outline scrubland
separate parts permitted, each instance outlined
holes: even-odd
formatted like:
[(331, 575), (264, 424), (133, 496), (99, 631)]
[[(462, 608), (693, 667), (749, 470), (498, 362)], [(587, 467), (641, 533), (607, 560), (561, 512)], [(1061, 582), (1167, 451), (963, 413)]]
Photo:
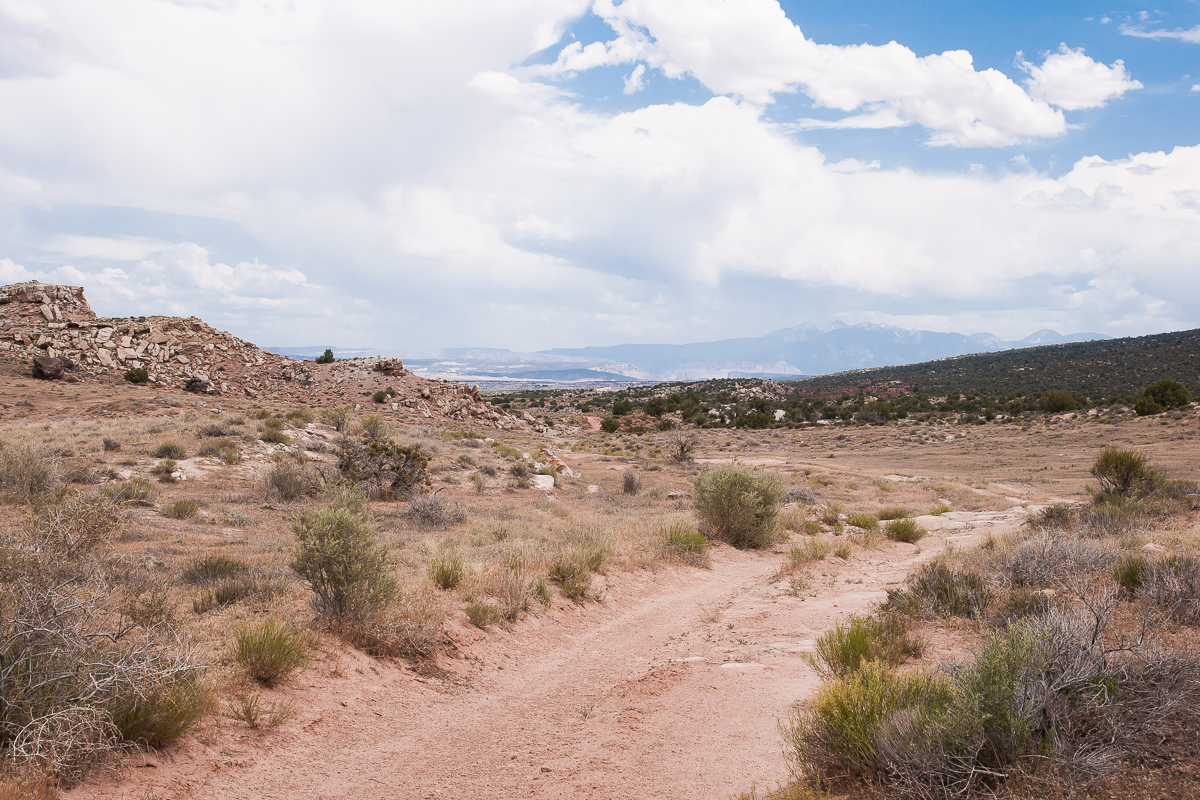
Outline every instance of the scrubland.
[[(5, 639), (0, 737), (6, 756), (0, 797), (227, 797), (422, 796), (440, 790), (472, 796), (719, 797), (1017, 796), (1188, 796), (1197, 786), (1193, 731), (1200, 666), (1194, 653), (1200, 596), (1193, 472), (1196, 413), (1104, 424), (1093, 420), (1040, 418), (1032, 424), (843, 426), (789, 431), (700, 430), (682, 454), (677, 431), (606, 432), (565, 410), (557, 427), (584, 430), (571, 436), (419, 427), (345, 410), (203, 405), (193, 398), (106, 419), (73, 416), (69, 403), (42, 397), (0, 431)], [(577, 475), (554, 468), (545, 447)]]

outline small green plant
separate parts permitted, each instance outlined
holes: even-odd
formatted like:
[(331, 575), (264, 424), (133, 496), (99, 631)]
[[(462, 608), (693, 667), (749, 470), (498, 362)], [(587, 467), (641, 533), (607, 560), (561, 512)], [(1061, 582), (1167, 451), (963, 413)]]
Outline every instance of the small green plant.
[(1100, 482), (1101, 496), (1110, 495), (1118, 495), (1123, 497), (1130, 493), (1136, 486), (1147, 478), (1149, 462), (1147, 456), (1135, 450), (1108, 446), (1104, 448), (1091, 467), (1091, 474)]
[(332, 349), (327, 348), (322, 355), (319, 356), (314, 359), (315, 363), (322, 364), (330, 364), (335, 362), (335, 357)]
[(913, 614), (929, 612), (936, 615), (955, 616), (975, 616), (983, 612), (993, 600), (985, 580), (974, 573), (952, 568), (939, 560), (924, 565), (909, 577), (907, 588), (899, 590), (889, 590), (885, 607), (890, 610)]
[(886, 524), (885, 531), (888, 537), (896, 541), (908, 543), (915, 543), (927, 535), (927, 531), (910, 518), (894, 519)]
[(199, 510), (198, 504), (191, 500), (181, 499), (173, 502), (164, 508), (162, 513), (170, 518), (182, 520), (191, 518), (197, 514)]
[(939, 502), (929, 509), (928, 515), (933, 516), (940, 516), (953, 510), (949, 505)]
[(466, 575), (464, 560), (457, 553), (449, 553), (431, 558), (427, 567), (428, 576), (433, 584), (443, 590), (450, 590), (456, 588), (462, 581)]
[(289, 445), (291, 441), (290, 437), (279, 427), (268, 426), (264, 428), (259, 437), (261, 441), (271, 444)]
[(637, 495), (641, 490), (641, 480), (638, 475), (630, 470), (625, 470), (622, 475), (622, 493), (630, 495)]
[(820, 518), (821, 522), (828, 526), (835, 526), (840, 524), (842, 511), (841, 506), (835, 503), (830, 503), (822, 508)]
[(832, 546), (827, 540), (814, 536), (805, 538), (798, 544), (794, 543), (789, 546), (788, 555), (789, 565), (793, 570), (809, 562), (824, 560), (832, 550)]
[(699, 565), (706, 563), (708, 542), (707, 538), (691, 526), (681, 523), (674, 523), (661, 531), (664, 547), (670, 556), (678, 558), (690, 564)]
[(273, 701), (269, 706), (264, 703), (260, 692), (240, 693), (227, 702), (230, 717), (245, 723), (253, 730), (273, 729), (287, 722), (295, 714), (295, 704), (289, 701)]
[(123, 741), (143, 746), (158, 747), (174, 741), (186, 733), (206, 714), (214, 708), (215, 700), (210, 689), (200, 681), (195, 672), (186, 672), (157, 686), (145, 687), (116, 694), (108, 704), (112, 719)]
[(1131, 596), (1135, 595), (1146, 580), (1150, 572), (1150, 563), (1142, 556), (1125, 556), (1114, 566), (1114, 575), (1122, 591)]
[(889, 506), (885, 507), (881, 507), (875, 516), (881, 521), (886, 521), (902, 519), (912, 516), (912, 512), (907, 508), (896, 506)]
[(735, 466), (704, 469), (696, 478), (693, 491), (695, 509), (700, 520), (702, 532), (711, 539), (716, 539), (740, 548), (766, 548), (781, 540), (783, 533), (779, 518), (779, 504), (785, 492), (778, 475), (748, 468)]
[(287, 420), (298, 427), (303, 427), (314, 421), (315, 417), (314, 413), (308, 408), (299, 407), (291, 409), (285, 415)]
[(846, 525), (866, 530), (878, 529), (879, 521), (875, 516), (859, 513), (848, 516), (845, 522)]
[(339, 432), (343, 432), (349, 423), (350, 419), (350, 406), (337, 406), (332, 408), (323, 409), (319, 412), (321, 422)]
[(234, 627), (232, 649), (235, 660), (246, 669), (251, 678), (267, 686), (273, 686), (304, 666), (309, 660), (310, 636), (291, 625), (272, 616), (256, 624), (247, 623)]
[(616, 433), (620, 428), (620, 420), (613, 416), (608, 416), (601, 420), (601, 427), (604, 432), (609, 433)]
[(179, 443), (174, 441), (165, 441), (158, 446), (153, 453), (154, 457), (162, 459), (171, 459), (178, 460), (186, 457), (187, 453), (186, 447)]
[(500, 611), (494, 604), (483, 602), (474, 602), (466, 604), (465, 611), (469, 623), (482, 629), (498, 624), (502, 619)]
[(124, 374), (124, 379), (131, 384), (144, 385), (149, 382), (149, 373), (147, 369), (143, 367), (136, 367), (128, 369)]
[(131, 478), (130, 480), (111, 486), (106, 490), (110, 498), (115, 501), (141, 506), (147, 506), (152, 505), (159, 495), (160, 489), (146, 478)]
[(592, 536), (584, 536), (576, 539), (572, 544), (563, 548), (552, 562), (548, 572), (551, 579), (558, 583), (564, 596), (579, 602), (586, 597), (591, 584), (591, 575), (601, 569), (605, 561), (611, 553), (611, 547), (606, 540)]
[(174, 482), (175, 479), (174, 474), (178, 468), (177, 462), (168, 458), (162, 460), (151, 469), (151, 474), (156, 475), (161, 482)]
[(815, 669), (825, 678), (842, 677), (873, 661), (880, 660), (894, 667), (910, 657), (920, 657), (925, 643), (910, 634), (910, 618), (895, 614), (884, 614), (880, 616), (866, 617), (852, 616), (845, 624), (838, 623), (830, 630), (818, 637), (812, 659)]
[(372, 396), (373, 402), (377, 404), (383, 404), (387, 402), (390, 396), (383, 390), (378, 390)]
[(848, 560), (851, 556), (853, 551), (850, 542), (846, 541), (841, 541), (833, 546), (832, 553), (835, 557), (845, 560)]

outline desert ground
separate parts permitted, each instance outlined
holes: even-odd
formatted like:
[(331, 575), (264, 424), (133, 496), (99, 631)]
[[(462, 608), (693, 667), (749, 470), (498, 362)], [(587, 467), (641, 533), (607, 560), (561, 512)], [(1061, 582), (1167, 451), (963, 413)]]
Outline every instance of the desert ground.
[[(0, 382), (0, 441), (52, 450), (87, 489), (143, 478), (153, 481), (158, 497), (131, 509), (110, 555), (152, 576), (165, 593), (163, 618), (208, 667), (203, 678), (217, 699), (200, 723), (173, 745), (129, 751), (63, 794), (69, 798), (426, 798), (449, 797), (720, 798), (789, 781), (793, 765), (781, 744), (780, 723), (820, 685), (809, 656), (819, 635), (856, 614), (867, 614), (922, 561), (1021, 530), (1032, 513), (1052, 503), (1087, 504), (1090, 465), (1104, 445), (1135, 446), (1171, 477), (1196, 479), (1197, 412), (1149, 418), (1066, 415), (970, 426), (915, 423), (757, 431), (701, 430), (692, 462), (671, 461), (667, 433), (603, 434), (583, 415), (564, 412), (547, 432), (474, 430), (466, 422), (421, 426), (388, 422), (395, 441), (418, 444), (431, 456), (429, 489), (452, 513), (433, 521), (409, 514), (406, 501), (371, 501), (367, 511), (407, 596), (420, 594), (444, 615), (435, 649), (423, 657), (371, 657), (318, 625), (306, 588), (288, 568), (295, 515), (326, 502), (318, 491), (285, 501), (265, 488), (272, 467), (286, 459), (329, 470), (339, 433), (298, 416), (284, 427), (291, 445), (261, 442), (259, 417), (290, 408), (130, 385), (36, 381), (9, 375)], [(778, 474), (790, 493), (782, 510), (789, 540), (758, 551), (712, 543), (704, 563), (678, 558), (662, 546), (661, 530), (673, 524), (695, 525), (690, 493), (699, 470), (736, 463)], [(254, 685), (230, 652), (230, 633), (237, 625), (273, 615), (312, 633), (308, 665), (270, 688)], [(180, 577), (188, 564), (211, 554), (238, 559), (269, 575), (276, 588), (268, 595), (201, 610), (200, 589)], [(581, 596), (570, 599), (545, 575), (555, 553), (582, 540), (603, 543), (606, 555)], [(919, 629), (927, 647), (913, 663), (934, 665), (969, 656), (978, 628), (967, 621), (928, 620)], [(929, 534), (915, 545), (865, 535), (837, 518), (903, 506)], [(1144, 526), (1131, 546), (1192, 547), (1200, 524), (1195, 510)], [(472, 624), (464, 609), (503, 595), (500, 574), (515, 559), (524, 578), (513, 617)], [(571, 469), (549, 490), (512, 478), (513, 463), (538, 460), (543, 447)], [(251, 727), (231, 712), (232, 701), (250, 694), (281, 711), (279, 724)], [(239, 464), (197, 455), (214, 423), (241, 449)], [(465, 575), (453, 589), (431, 586), (429, 563), (450, 554), (461, 560)], [(169, 439), (187, 449), (176, 465), (182, 480), (157, 481), (155, 449)], [(166, 512), (182, 499), (195, 502), (196, 512), (177, 520)], [(818, 557), (798, 558), (791, 554), (817, 540), (829, 546)], [(11, 525), (24, 511), (11, 503), (2, 510)]]

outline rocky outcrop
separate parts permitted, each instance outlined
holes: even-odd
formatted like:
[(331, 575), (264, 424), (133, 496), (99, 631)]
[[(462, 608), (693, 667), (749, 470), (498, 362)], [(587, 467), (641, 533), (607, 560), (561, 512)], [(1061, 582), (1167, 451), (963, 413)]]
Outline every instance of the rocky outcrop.
[[(0, 358), (22, 361), (38, 377), (67, 379), (105, 381), (122, 380), (129, 369), (146, 369), (149, 385), (206, 394), (243, 397), (259, 401), (323, 407), (343, 404), (419, 420), (448, 419), (501, 428), (526, 428), (526, 424), (490, 405), (475, 386), (423, 379), (405, 370), (400, 359), (382, 358), (355, 359), (327, 364), (294, 360), (265, 350), (193, 317), (97, 318), (84, 298), (83, 288), (31, 282), (0, 287)], [(387, 395), (384, 403), (374, 403), (374, 395), (382, 390)]]

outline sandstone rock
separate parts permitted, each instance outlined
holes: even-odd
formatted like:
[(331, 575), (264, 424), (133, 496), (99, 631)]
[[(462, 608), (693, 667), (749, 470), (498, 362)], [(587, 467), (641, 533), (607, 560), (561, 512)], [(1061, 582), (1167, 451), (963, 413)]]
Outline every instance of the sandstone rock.
[(55, 357), (43, 356), (33, 358), (33, 366), (32, 373), (34, 378), (43, 379), (57, 379), (63, 377), (66, 365), (62, 359)]

